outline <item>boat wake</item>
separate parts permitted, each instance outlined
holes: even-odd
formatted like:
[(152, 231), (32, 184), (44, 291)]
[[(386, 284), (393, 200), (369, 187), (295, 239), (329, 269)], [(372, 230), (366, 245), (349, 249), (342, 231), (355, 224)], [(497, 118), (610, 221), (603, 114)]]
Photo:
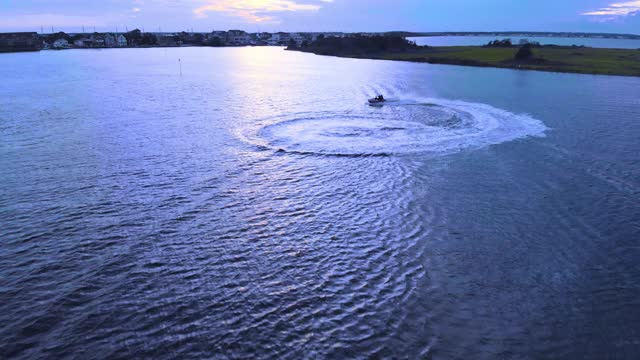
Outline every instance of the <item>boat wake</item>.
[(484, 104), (438, 99), (425, 99), (421, 101), (410, 101), (400, 100), (392, 101), (384, 109), (357, 114), (351, 113), (298, 113), (275, 118), (265, 119), (247, 138), (253, 143), (279, 151), (310, 154), (355, 156), (394, 155), (412, 153), (446, 154), (467, 149), (475, 149), (505, 142), (529, 136), (543, 136), (546, 128), (542, 122), (527, 115), (513, 113)]

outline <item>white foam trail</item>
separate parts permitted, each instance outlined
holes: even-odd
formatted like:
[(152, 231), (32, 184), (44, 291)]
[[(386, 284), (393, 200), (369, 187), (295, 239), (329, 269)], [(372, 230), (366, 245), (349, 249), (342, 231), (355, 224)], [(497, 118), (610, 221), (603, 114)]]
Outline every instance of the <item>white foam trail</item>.
[(529, 136), (543, 136), (546, 128), (542, 122), (527, 115), (513, 113), (484, 104), (429, 98), (416, 101), (392, 99), (386, 106), (410, 109), (408, 113), (400, 113), (401, 119), (388, 117), (398, 117), (398, 112), (371, 112), (355, 116), (351, 114), (327, 114), (304, 116), (295, 116), (273, 119), (256, 132), (255, 136), (261, 139), (260, 143), (271, 148), (288, 152), (311, 153), (330, 155), (368, 155), (418, 153), (445, 154), (466, 149), (475, 149)]

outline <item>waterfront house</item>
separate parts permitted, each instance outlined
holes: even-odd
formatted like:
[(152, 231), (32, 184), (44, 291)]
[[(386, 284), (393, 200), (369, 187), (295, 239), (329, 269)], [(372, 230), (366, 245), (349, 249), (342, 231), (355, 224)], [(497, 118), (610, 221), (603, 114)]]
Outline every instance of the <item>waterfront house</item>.
[(84, 48), (85, 47), (92, 47), (93, 45), (93, 41), (90, 39), (86, 38), (82, 38), (74, 41), (73, 44), (76, 47)]
[(291, 34), (284, 32), (278, 32), (274, 34), (273, 33), (270, 44), (271, 43), (275, 45), (287, 45), (291, 38)]
[(263, 41), (267, 41), (271, 40), (272, 36), (272, 34), (267, 32), (261, 32), (263, 33), (258, 33), (256, 34), (257, 38), (257, 40)]
[(307, 35), (309, 34), (299, 33), (295, 33), (291, 34), (291, 39), (293, 39), (299, 47), (302, 43), (306, 41), (308, 42), (311, 40), (311, 36)]
[(106, 44), (105, 39), (105, 35), (103, 34), (95, 33), (90, 36), (90, 39), (92, 42), (90, 46), (95, 47), (105, 47)]
[(104, 44), (105, 46), (110, 48), (118, 46), (117, 45), (116, 38), (114, 35), (110, 34), (105, 34), (104, 37)]
[(70, 48), (70, 44), (69, 43), (66, 39), (62, 38), (55, 40), (52, 45), (52, 48), (57, 49), (63, 49)]
[(126, 47), (128, 44), (126, 37), (122, 34), (120, 34), (116, 36), (116, 46), (121, 47)]
[(227, 33), (227, 44), (230, 45), (245, 45), (249, 44), (250, 40), (250, 38), (249, 34), (242, 30), (229, 30)]
[(252, 44), (259, 45), (265, 45), (270, 44), (271, 38), (272, 38), (272, 34), (267, 32), (263, 32), (261, 33), (257, 33), (251, 34)]

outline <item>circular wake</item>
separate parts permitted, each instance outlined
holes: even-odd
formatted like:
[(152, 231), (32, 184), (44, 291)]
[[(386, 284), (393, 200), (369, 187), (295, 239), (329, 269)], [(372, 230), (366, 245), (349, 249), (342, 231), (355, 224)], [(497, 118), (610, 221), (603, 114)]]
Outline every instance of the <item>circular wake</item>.
[(546, 128), (542, 122), (527, 115), (519, 115), (484, 104), (435, 99), (430, 99), (422, 102), (391, 102), (379, 111), (372, 110), (365, 114), (337, 114), (333, 113), (313, 114), (300, 114), (267, 120), (251, 137), (262, 145), (278, 150), (288, 152), (356, 156), (386, 155), (421, 152), (437, 154), (444, 154), (472, 148), (477, 148), (500, 143), (528, 136), (542, 136)]

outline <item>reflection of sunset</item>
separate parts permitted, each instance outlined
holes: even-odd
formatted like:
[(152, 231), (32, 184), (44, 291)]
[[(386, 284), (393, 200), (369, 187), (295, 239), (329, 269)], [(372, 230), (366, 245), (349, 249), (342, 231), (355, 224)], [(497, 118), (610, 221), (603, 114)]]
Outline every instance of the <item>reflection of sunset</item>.
[[(238, 16), (257, 23), (264, 22), (271, 22), (275, 20), (272, 16), (267, 15), (264, 13), (273, 12), (302, 11), (317, 11), (322, 7), (318, 4), (298, 3), (291, 0), (210, 0), (207, 4), (195, 9), (194, 12), (198, 17), (206, 17), (208, 12), (225, 12), (235, 16)], [(332, 0), (322, 0), (319, 2), (332, 2)]]

